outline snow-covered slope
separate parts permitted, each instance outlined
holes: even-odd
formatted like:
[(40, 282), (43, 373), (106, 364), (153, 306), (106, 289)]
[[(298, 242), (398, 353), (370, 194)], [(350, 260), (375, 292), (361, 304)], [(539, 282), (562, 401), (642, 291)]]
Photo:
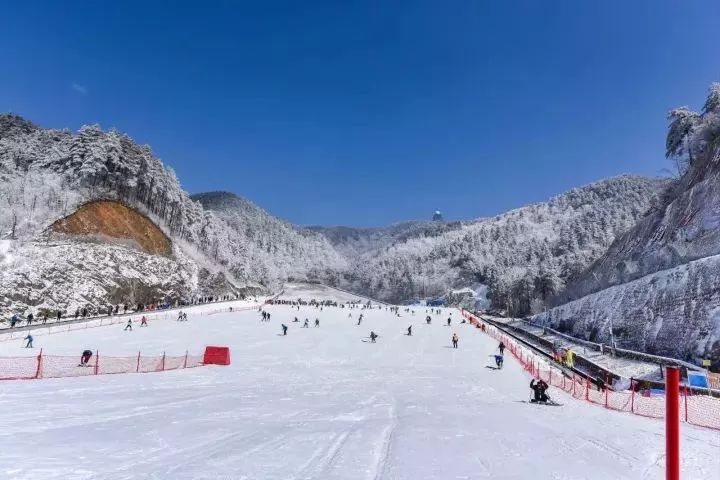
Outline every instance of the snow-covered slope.
[(670, 115), (671, 123), (667, 140), (668, 156), (677, 159), (685, 173), (667, 189), (657, 206), (633, 228), (626, 232), (585, 272), (555, 299), (555, 304), (572, 303), (550, 311), (538, 318), (584, 336), (593, 336), (597, 341), (609, 342), (610, 331), (606, 324), (612, 318), (623, 346), (645, 349), (659, 353), (688, 359), (711, 358), (720, 362), (720, 279), (717, 272), (720, 249), (720, 84), (713, 84), (702, 113), (694, 113), (684, 108), (674, 110)]
[[(423, 312), (399, 318), (384, 310), (365, 311), (362, 326), (347, 317), (348, 309), (302, 307), (299, 311), (275, 305), (270, 322), (260, 322), (256, 311), (197, 316), (191, 309), (188, 322), (151, 319), (149, 327), (126, 332), (118, 325), (36, 337), (35, 343), (47, 355), (71, 355), (74, 360), (84, 348), (100, 351), (100, 357), (151, 355), (197, 353), (206, 344), (230, 346), (232, 364), (159, 373), (94, 376), (5, 383), (0, 401), (5, 439), (0, 469), (7, 480), (116, 480), (139, 479), (207, 480), (224, 478), (256, 480), (303, 479), (334, 480), (541, 479), (631, 480), (664, 478), (664, 422), (611, 411), (551, 389), (549, 393), (563, 407), (528, 405), (530, 376), (509, 356), (502, 370), (485, 368), (497, 347), (494, 340), (467, 324), (447, 327), (440, 324), (451, 313), (445, 309), (431, 325), (425, 325)], [(681, 469), (684, 479), (711, 479), (720, 468), (718, 433), (683, 424)], [(294, 316), (320, 320), (320, 327), (304, 329), (290, 322), (288, 336), (281, 336), (280, 322)], [(19, 341), (0, 343), (1, 355), (28, 355)], [(371, 330), (381, 334), (376, 345), (364, 341)], [(460, 335), (459, 349), (449, 348), (453, 331)], [(405, 328), (413, 323), (413, 336), (405, 335)]]

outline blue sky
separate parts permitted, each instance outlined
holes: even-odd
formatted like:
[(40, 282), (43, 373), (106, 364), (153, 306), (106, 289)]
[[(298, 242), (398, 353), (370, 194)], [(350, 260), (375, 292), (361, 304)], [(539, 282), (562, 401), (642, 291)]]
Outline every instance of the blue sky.
[(658, 175), (671, 164), (663, 158), (666, 110), (679, 105), (700, 106), (710, 82), (720, 80), (720, 43), (717, 38), (720, 1), (703, 1), (392, 1), (367, 0), (342, 2), (11, 2), (0, 16), (0, 110), (21, 114), (44, 127), (76, 129), (87, 122), (115, 128), (150, 146), (175, 171), (188, 191), (230, 190), (246, 197), (275, 214), (298, 224), (380, 225), (403, 220), (428, 218), (439, 207), (449, 219), (465, 219), (496, 214), (602, 178), (625, 173)]

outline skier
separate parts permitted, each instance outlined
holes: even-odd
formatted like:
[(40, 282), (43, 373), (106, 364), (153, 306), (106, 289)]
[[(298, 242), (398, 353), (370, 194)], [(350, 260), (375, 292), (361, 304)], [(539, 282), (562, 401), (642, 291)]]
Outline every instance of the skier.
[(503, 342), (501, 341), (499, 344), (498, 348), (501, 356), (504, 355), (505, 346)]
[(34, 318), (34, 316), (31, 312), (27, 317), (27, 325), (30, 326)]
[(494, 355), (495, 360), (497, 368), (500, 369), (502, 369), (503, 363), (504, 360), (503, 355)]
[(412, 336), (412, 325), (410, 325), (407, 330), (407, 334), (408, 336)]
[(92, 351), (90, 350), (84, 350), (82, 353), (81, 357), (81, 361), (79, 366), (87, 366), (91, 357), (92, 357)]
[(452, 337), (452, 340), (453, 348), (457, 349), (458, 347), (458, 337), (456, 333), (454, 333)]
[(318, 318), (316, 318), (315, 322), (315, 326), (316, 328), (320, 326), (320, 322)]
[(182, 321), (183, 319), (183, 312), (181, 311), (179, 311), (177, 319), (177, 321)]
[(308, 321), (307, 317), (304, 321), (303, 327), (301, 328), (309, 328)]
[(448, 317), (447, 322), (447, 326), (450, 326), (451, 324), (451, 319), (452, 318)]
[(132, 331), (132, 321), (133, 320), (129, 319), (124, 330), (125, 331), (129, 330)]
[(426, 318), (426, 324), (429, 324), (427, 325), (431, 324), (431, 318), (432, 317), (428, 316)]
[(283, 332), (283, 336), (286, 336), (287, 334), (288, 327), (286, 325), (282, 324), (281, 324)]
[(296, 317), (294, 317), (293, 323), (299, 322), (298, 318)]
[(145, 316), (144, 315), (141, 319), (141, 327), (145, 326), (146, 327), (148, 326), (147, 317)]
[(373, 332), (375, 331), (371, 331), (370, 334), (371, 343), (376, 343), (376, 338), (379, 336)]
[(23, 339), (26, 340), (27, 340), (27, 342), (25, 346), (25, 348), (33, 348), (33, 338), (31, 334), (29, 334)]
[(362, 320), (362, 314), (358, 319), (357, 325), (359, 326), (361, 324)]
[(534, 379), (530, 383), (530, 387), (534, 392), (534, 398), (530, 401), (533, 403), (537, 403), (541, 402), (546, 403), (550, 400), (546, 392), (550, 386), (541, 379), (539, 379), (536, 383)]

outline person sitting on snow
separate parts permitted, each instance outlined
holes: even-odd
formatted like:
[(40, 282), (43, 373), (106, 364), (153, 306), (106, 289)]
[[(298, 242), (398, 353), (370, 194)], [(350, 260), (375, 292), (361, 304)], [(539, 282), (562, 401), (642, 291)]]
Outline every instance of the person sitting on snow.
[(533, 379), (530, 384), (530, 388), (534, 391), (534, 398), (530, 401), (534, 403), (541, 402), (548, 402), (549, 398), (546, 393), (549, 387), (548, 384), (541, 379), (537, 380), (537, 382)]

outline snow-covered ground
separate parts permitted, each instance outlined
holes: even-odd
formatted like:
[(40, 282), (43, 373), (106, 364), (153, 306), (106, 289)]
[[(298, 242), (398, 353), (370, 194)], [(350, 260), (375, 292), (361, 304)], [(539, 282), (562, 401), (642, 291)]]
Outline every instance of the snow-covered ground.
[(343, 291), (321, 284), (297, 283), (289, 282), (284, 285), (279, 298), (285, 300), (295, 301), (299, 298), (305, 301), (315, 300), (319, 302), (327, 301), (348, 302), (366, 302), (370, 299), (366, 297)]
[[(664, 476), (664, 427), (663, 422), (615, 412), (574, 400), (558, 391), (549, 392), (563, 407), (527, 405), (529, 378), (510, 357), (501, 371), (487, 368), (496, 343), (469, 325), (458, 325), (459, 313), (453, 312), (453, 327), (442, 326), (450, 311), (446, 310), (426, 326), (424, 308), (399, 318), (384, 310), (366, 311), (361, 327), (356, 325), (359, 310), (324, 308), (301, 307), (300, 311), (273, 305), (271, 322), (260, 322), (256, 310), (198, 316), (191, 312), (188, 322), (153, 320), (149, 327), (125, 333), (119, 325), (38, 337), (35, 344), (48, 353), (76, 354), (88, 347), (109, 354), (198, 351), (206, 344), (229, 345), (233, 351), (231, 367), (206, 367), (161, 373), (117, 375), (0, 383), (0, 477), (10, 479), (106, 480), (135, 479), (525, 479), (658, 479)], [(714, 479), (720, 469), (720, 434), (682, 424), (682, 467), (684, 479)], [(0, 344), (2, 355), (25, 355), (19, 341)], [(303, 329), (293, 319), (320, 319), (320, 328)], [(458, 350), (449, 347), (453, 331), (461, 337)], [(381, 335), (376, 345), (367, 340), (370, 329)], [(290, 326), (288, 336), (281, 336), (280, 322)], [(414, 325), (412, 337), (404, 335), (409, 324)]]

